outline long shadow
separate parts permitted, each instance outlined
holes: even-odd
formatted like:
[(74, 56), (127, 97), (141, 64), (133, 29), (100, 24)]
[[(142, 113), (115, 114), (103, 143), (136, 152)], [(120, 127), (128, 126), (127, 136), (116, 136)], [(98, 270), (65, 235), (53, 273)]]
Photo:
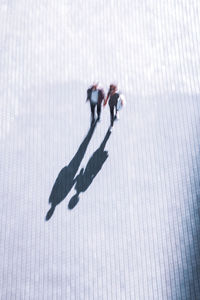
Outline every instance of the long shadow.
[(51, 204), (51, 208), (49, 210), (46, 215), (46, 221), (48, 221), (52, 216), (57, 205), (64, 200), (72, 188), (75, 182), (76, 182), (75, 177), (76, 174), (83, 158), (90, 141), (94, 132), (95, 127), (97, 122), (95, 122), (91, 127), (83, 141), (79, 147), (75, 155), (72, 159), (70, 163), (61, 170), (53, 186), (49, 199), (49, 204)]
[(109, 128), (99, 148), (94, 152), (92, 156), (89, 160), (86, 167), (84, 171), (83, 167), (80, 172), (75, 179), (76, 183), (75, 187), (76, 193), (71, 199), (69, 202), (68, 207), (69, 209), (73, 209), (77, 204), (79, 201), (79, 196), (81, 192), (85, 192), (91, 184), (95, 177), (101, 169), (103, 165), (108, 157), (108, 152), (103, 150), (104, 149), (109, 138), (111, 133), (110, 128)]

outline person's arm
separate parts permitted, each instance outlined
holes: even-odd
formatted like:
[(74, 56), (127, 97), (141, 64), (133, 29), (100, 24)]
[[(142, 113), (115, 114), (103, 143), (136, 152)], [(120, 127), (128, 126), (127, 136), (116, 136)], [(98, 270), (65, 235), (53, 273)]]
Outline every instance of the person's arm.
[(108, 95), (104, 101), (103, 107), (104, 106), (106, 106), (108, 99)]
[(102, 101), (105, 100), (105, 94), (103, 89), (101, 90), (102, 94)]
[(105, 107), (110, 96), (110, 91), (109, 91), (105, 100), (104, 101), (103, 107), (104, 105)]
[(98, 100), (100, 104), (105, 100), (105, 94), (103, 89), (100, 89), (99, 92), (99, 96)]
[(90, 101), (90, 89), (87, 90), (87, 94), (86, 103), (89, 99)]

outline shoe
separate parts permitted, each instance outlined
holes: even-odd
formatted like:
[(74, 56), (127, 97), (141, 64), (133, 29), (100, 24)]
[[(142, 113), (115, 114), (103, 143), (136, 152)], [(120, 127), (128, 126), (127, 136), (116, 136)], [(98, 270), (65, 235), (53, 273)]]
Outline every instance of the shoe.
[(100, 117), (98, 117), (97, 120), (99, 123), (101, 121)]

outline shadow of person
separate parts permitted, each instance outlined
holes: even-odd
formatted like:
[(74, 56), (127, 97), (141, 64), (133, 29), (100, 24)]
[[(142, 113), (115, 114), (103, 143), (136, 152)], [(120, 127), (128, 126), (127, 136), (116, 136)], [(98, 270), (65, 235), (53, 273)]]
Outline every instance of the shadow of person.
[(63, 201), (70, 191), (73, 186), (75, 182), (75, 176), (78, 170), (85, 153), (93, 134), (94, 130), (96, 126), (97, 122), (95, 122), (90, 128), (86, 136), (81, 144), (78, 149), (75, 155), (72, 159), (70, 163), (61, 170), (53, 186), (49, 199), (49, 204), (51, 204), (51, 208), (49, 210), (46, 215), (46, 221), (48, 221), (52, 216), (56, 207), (59, 203)]
[(109, 128), (99, 148), (94, 152), (92, 156), (89, 160), (84, 171), (83, 167), (80, 172), (75, 179), (76, 182), (75, 187), (76, 193), (70, 200), (68, 206), (69, 209), (73, 209), (77, 204), (79, 201), (79, 196), (81, 192), (85, 192), (91, 184), (95, 177), (101, 169), (103, 165), (108, 157), (108, 152), (103, 150), (104, 149), (109, 138), (111, 134), (110, 128)]

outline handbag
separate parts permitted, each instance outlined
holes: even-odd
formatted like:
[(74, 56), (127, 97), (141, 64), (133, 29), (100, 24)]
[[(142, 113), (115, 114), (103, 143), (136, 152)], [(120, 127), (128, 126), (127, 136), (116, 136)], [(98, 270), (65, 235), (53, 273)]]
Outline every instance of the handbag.
[(120, 94), (118, 98), (117, 105), (117, 110), (121, 110), (122, 108), (126, 103), (125, 98), (123, 94)]

